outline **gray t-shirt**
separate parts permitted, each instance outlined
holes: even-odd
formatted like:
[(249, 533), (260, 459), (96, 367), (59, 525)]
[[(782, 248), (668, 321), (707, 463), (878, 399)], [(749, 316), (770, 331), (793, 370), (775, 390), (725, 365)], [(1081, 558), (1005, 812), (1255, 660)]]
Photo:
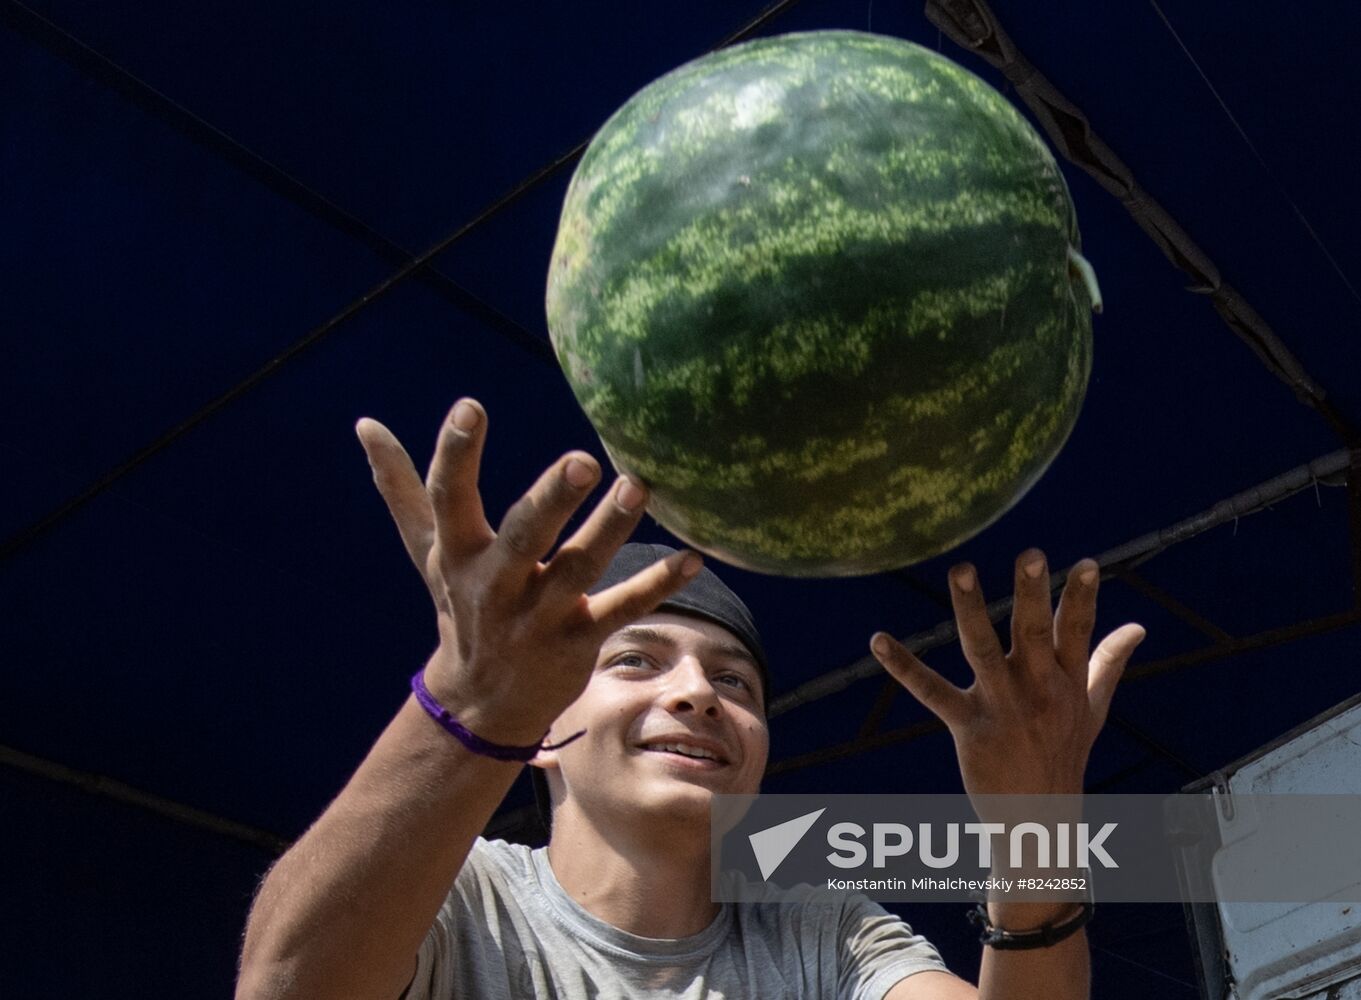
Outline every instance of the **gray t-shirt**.
[(454, 998), (677, 998), (705, 1000), (728, 997), (804, 997), (879, 1000), (896, 982), (919, 971), (946, 970), (936, 950), (904, 922), (864, 896), (807, 888), (796, 901), (728, 903), (706, 930), (682, 939), (651, 939), (627, 933), (596, 918), (569, 897), (554, 876), (545, 850), (478, 839), (419, 951), (416, 974), (407, 994), (408, 1000), (450, 1000)]

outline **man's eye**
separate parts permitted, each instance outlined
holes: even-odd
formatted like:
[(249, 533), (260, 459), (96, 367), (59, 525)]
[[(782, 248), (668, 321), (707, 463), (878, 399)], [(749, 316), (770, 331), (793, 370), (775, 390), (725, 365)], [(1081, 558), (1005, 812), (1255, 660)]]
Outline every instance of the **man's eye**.
[(614, 658), (612, 662), (612, 666), (622, 666), (636, 668), (645, 668), (651, 665), (642, 655), (635, 653), (625, 653)]
[(722, 683), (748, 691), (752, 690), (752, 685), (744, 676), (737, 674), (725, 674), (719, 676), (718, 680)]

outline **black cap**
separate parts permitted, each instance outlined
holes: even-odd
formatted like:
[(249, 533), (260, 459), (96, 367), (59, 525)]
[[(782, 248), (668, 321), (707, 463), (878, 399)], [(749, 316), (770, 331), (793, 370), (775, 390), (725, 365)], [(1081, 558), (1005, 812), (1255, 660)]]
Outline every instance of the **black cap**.
[[(705, 619), (724, 627), (742, 642), (758, 663), (765, 692), (769, 693), (768, 664), (753, 617), (744, 602), (706, 565), (686, 586), (662, 602), (657, 610), (668, 610)], [(595, 594), (626, 580), (656, 562), (674, 554), (677, 550), (662, 544), (628, 543), (619, 550), (601, 578), (588, 593)]]
[[(719, 625), (739, 639), (756, 660), (763, 688), (763, 701), (768, 702), (770, 691), (768, 664), (753, 617), (744, 602), (706, 566), (686, 586), (662, 602), (657, 609), (701, 618)], [(662, 544), (627, 543), (618, 551), (603, 575), (588, 593), (595, 594), (627, 579), (656, 562), (674, 554), (677, 550)], [(542, 770), (534, 766), (530, 771), (537, 809), (545, 831), (551, 830), (551, 810), (546, 778)]]

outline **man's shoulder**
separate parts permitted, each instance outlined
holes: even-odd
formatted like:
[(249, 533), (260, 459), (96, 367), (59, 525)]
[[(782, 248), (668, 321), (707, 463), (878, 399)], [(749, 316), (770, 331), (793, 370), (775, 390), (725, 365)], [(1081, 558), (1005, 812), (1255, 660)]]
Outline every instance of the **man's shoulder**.
[(522, 877), (530, 875), (534, 871), (533, 849), (526, 845), (498, 839), (486, 839), (479, 836), (475, 840), (465, 863), (465, 869), (470, 867), (478, 871), (503, 873), (509, 876)]
[(513, 892), (523, 893), (526, 888), (534, 884), (537, 879), (533, 849), (525, 845), (502, 840), (477, 837), (474, 842), (454, 884), (451, 898), (457, 896), (491, 898)]
[(521, 843), (512, 842), (500, 839), (487, 839), (480, 836), (475, 839), (469, 854), (469, 858), (476, 856), (484, 860), (502, 864), (516, 864), (527, 865), (532, 863), (533, 848)]

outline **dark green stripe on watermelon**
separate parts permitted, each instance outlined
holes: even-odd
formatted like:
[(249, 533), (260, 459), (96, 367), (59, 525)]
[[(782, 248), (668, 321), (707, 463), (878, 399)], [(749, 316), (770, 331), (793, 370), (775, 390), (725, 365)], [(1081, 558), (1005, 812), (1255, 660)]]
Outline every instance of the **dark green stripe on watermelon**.
[(1068, 269), (1068, 249), (1079, 241), (1072, 206), (1053, 158), (1026, 122), (992, 88), (935, 53), (898, 40), (849, 32), (826, 32), (761, 40), (690, 63), (642, 91), (606, 124), (585, 154), (569, 190), (548, 280), (548, 322), (563, 369), (616, 465), (650, 483), (654, 517), (692, 545), (748, 568), (796, 576), (871, 573), (927, 558), (957, 544), (1003, 514), (1048, 466), (1075, 422), (1090, 370), (1090, 299)]

